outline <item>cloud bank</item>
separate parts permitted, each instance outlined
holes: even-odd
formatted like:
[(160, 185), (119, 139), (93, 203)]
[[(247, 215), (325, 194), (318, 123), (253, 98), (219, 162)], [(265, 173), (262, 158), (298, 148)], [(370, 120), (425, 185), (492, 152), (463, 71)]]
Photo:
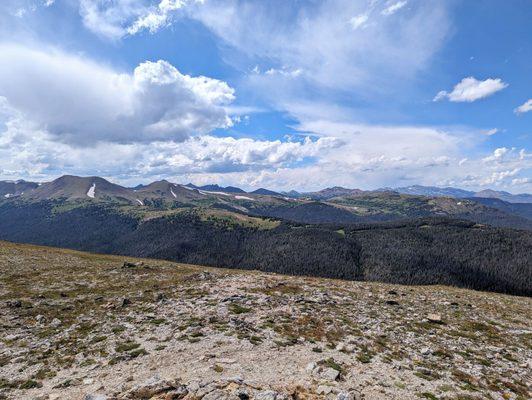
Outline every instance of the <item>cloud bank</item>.
[(112, 142), (147, 141), (171, 139), (181, 141), (193, 135), (206, 133), (218, 128), (229, 128), (233, 123), (225, 109), (235, 98), (233, 89), (225, 82), (201, 76), (193, 77), (182, 74), (166, 61), (144, 62), (137, 66), (132, 73), (116, 71), (107, 66), (53, 49), (41, 50), (10, 44), (0, 44), (0, 52), (7, 61), (0, 63), (0, 95), (4, 96), (11, 106), (61, 140), (76, 143), (104, 140)]

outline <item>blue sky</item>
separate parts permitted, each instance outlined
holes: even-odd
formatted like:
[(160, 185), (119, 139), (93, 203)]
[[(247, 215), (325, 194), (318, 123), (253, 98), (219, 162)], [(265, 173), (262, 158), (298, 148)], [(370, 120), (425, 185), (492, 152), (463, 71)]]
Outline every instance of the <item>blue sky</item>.
[(20, 178), (46, 180), (65, 173), (104, 176), (127, 185), (164, 178), (179, 182), (232, 184), (248, 188), (264, 186), (274, 189), (311, 190), (334, 185), (365, 188), (418, 184), (461, 187), (474, 190), (488, 187), (516, 192), (532, 192), (532, 3), (528, 0), (503, 1), (327, 0), (320, 1), (152, 0), (4, 0), (0, 6), (0, 179)]

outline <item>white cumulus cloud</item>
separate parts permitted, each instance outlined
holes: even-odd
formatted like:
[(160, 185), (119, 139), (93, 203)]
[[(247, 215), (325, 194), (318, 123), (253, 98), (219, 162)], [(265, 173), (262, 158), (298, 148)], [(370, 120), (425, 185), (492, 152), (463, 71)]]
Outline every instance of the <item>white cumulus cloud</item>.
[(516, 108), (514, 111), (516, 114), (520, 114), (532, 111), (532, 99), (529, 99), (523, 104)]
[(509, 85), (498, 78), (494, 79), (478, 80), (473, 77), (468, 77), (463, 79), (457, 84), (456, 84), (451, 92), (441, 91), (434, 97), (433, 101), (437, 101), (447, 99), (452, 102), (473, 102), (480, 99), (488, 97), (505, 88)]
[(0, 95), (5, 97), (11, 106), (61, 140), (80, 143), (102, 140), (119, 142), (165, 140), (184, 140), (192, 135), (207, 133), (217, 128), (227, 128), (233, 124), (225, 108), (235, 99), (234, 90), (222, 81), (201, 76), (195, 77), (182, 74), (168, 62), (162, 61), (140, 63), (132, 72), (118, 72), (111, 68), (83, 58), (52, 49), (34, 49), (21, 46), (0, 44), (0, 52), (8, 62), (0, 62)]
[[(157, 7), (148, 9), (143, 15), (141, 15), (126, 29), (128, 34), (133, 35), (143, 30), (147, 30), (151, 33), (154, 33), (169, 24), (173, 13), (181, 9), (190, 2), (187, 0), (161, 0)], [(202, 3), (204, 0), (197, 0), (194, 2)]]
[(48, 179), (65, 173), (110, 176), (120, 180), (143, 181), (177, 176), (218, 174), (223, 175), (234, 173), (245, 174), (247, 170), (254, 174), (261, 170), (288, 167), (309, 157), (319, 157), (322, 153), (343, 145), (341, 140), (329, 137), (313, 138), (307, 137), (301, 140), (257, 140), (249, 138), (218, 137), (207, 135), (192, 137), (180, 142), (173, 140), (146, 142), (122, 143), (101, 141), (89, 144), (79, 144), (58, 141), (56, 137), (34, 123), (25, 119), (21, 113), (9, 106), (5, 98), (0, 97), (0, 121), (4, 122), (5, 129), (0, 131), (0, 178), (11, 178)]

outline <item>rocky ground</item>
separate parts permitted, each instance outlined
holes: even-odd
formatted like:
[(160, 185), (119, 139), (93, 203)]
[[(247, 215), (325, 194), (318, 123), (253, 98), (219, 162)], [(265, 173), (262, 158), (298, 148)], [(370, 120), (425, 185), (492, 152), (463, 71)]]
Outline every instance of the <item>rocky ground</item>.
[(435, 286), (415, 287), (309, 278), (199, 267), (154, 260), (138, 260), (0, 242), (0, 399), (140, 399), (267, 400), (324, 398), (331, 399), (530, 399), (532, 378), (532, 299)]

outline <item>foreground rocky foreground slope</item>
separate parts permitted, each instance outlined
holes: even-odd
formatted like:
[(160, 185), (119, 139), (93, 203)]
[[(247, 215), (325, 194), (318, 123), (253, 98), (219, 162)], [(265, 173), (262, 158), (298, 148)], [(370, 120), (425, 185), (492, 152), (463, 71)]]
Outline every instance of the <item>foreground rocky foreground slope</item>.
[(266, 400), (297, 399), (529, 399), (532, 359), (532, 299), (437, 286), (405, 286), (285, 276), (247, 271), (214, 269), (155, 260), (143, 260), (0, 242), (0, 399), (145, 399)]

